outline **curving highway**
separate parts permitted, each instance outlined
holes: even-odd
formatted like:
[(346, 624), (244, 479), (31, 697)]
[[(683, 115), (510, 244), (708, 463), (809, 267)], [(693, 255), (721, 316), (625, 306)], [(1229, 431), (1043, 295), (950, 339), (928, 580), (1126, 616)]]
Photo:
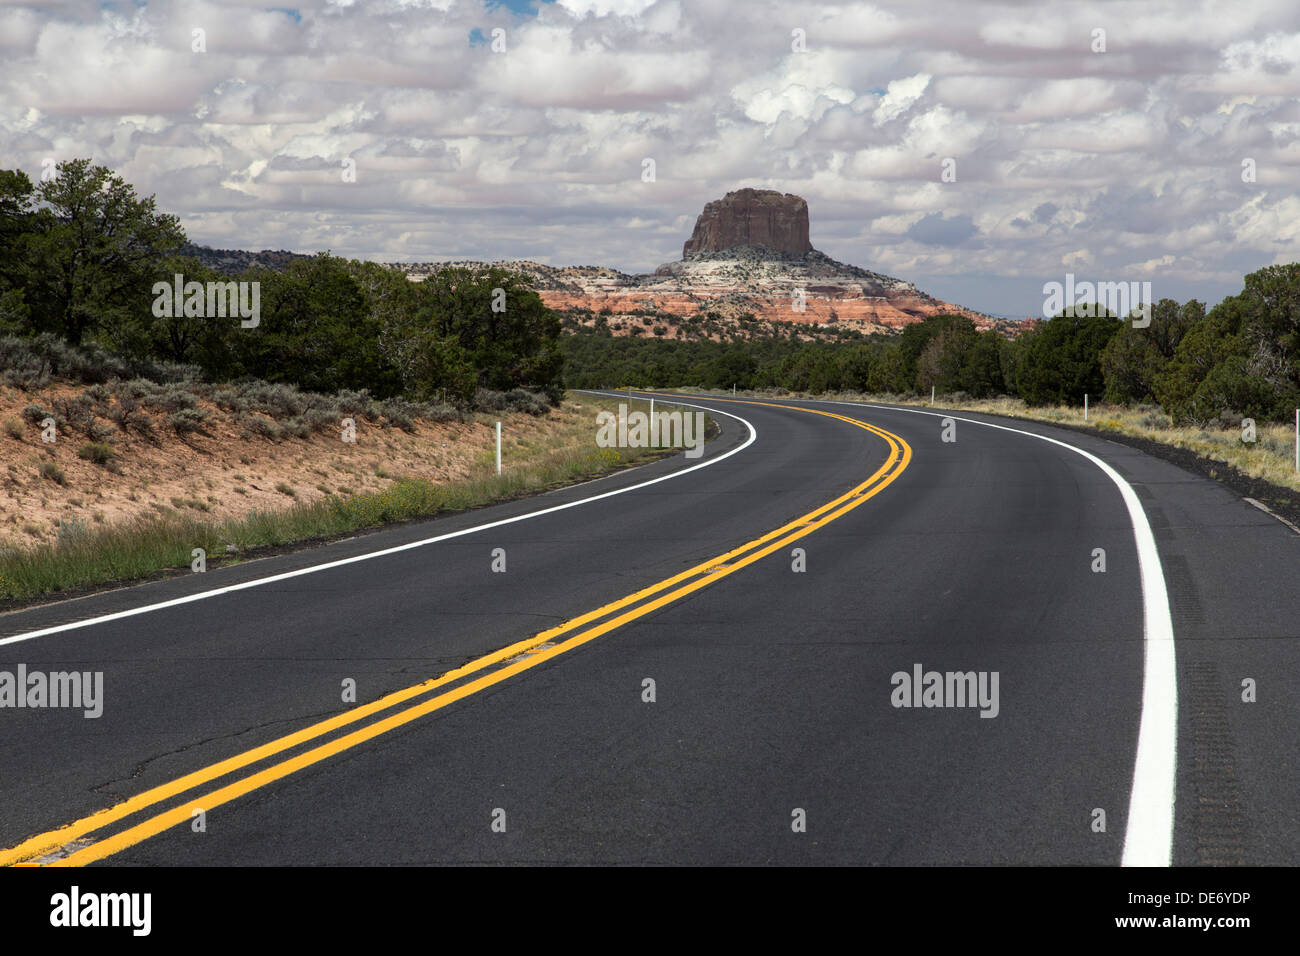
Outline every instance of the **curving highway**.
[(1218, 484), (1097, 436), (989, 416), (831, 403), (672, 397), (710, 411), (723, 430), (697, 461), (678, 456), (547, 495), (259, 561), (0, 616), (0, 672), (103, 672), (103, 715), (48, 708), (0, 709), (0, 863), (140, 865), (574, 863), (673, 864), (1291, 864), (1300, 858), (1300, 768), (1292, 743), (1300, 714), (1300, 598), (1293, 587), (1300, 535)]

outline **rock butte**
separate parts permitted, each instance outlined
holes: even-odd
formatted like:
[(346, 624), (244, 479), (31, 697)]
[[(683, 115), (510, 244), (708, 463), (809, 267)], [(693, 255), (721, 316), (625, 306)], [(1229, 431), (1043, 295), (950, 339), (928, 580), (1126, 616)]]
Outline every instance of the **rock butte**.
[(697, 220), (692, 236), (683, 246), (683, 261), (699, 254), (745, 247), (767, 249), (784, 256), (802, 256), (814, 250), (809, 240), (809, 222), (807, 202), (800, 197), (775, 191), (747, 188), (728, 193), (723, 199), (709, 202)]
[[(968, 315), (979, 328), (1000, 327), (1006, 322), (926, 295), (908, 282), (835, 261), (810, 245), (808, 203), (801, 197), (772, 190), (744, 188), (707, 203), (683, 249), (683, 259), (658, 266), (653, 274), (626, 274), (613, 269), (587, 266), (552, 267), (525, 260), (493, 263), (461, 262), (401, 266), (414, 281), (447, 265), (497, 265), (527, 274), (546, 305), (554, 309), (582, 308), (623, 313), (652, 309), (687, 317), (708, 309), (730, 319), (748, 312), (761, 319), (813, 324), (838, 322), (867, 333), (897, 329), (939, 312)], [(794, 289), (804, 290), (804, 311), (795, 310)]]

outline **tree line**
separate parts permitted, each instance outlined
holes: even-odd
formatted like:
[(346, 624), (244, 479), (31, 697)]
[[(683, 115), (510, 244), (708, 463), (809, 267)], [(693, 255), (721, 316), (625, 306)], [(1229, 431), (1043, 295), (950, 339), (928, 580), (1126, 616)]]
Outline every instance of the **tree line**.
[[(470, 404), (477, 389), (534, 389), (558, 402), (563, 390), (559, 320), (519, 276), (502, 269), (447, 268), (418, 283), (377, 263), (347, 260), (325, 253), (293, 261), (283, 272), (258, 267), (227, 276), (178, 253), (188, 242), (177, 217), (158, 211), (154, 197), (140, 198), (122, 178), (84, 158), (58, 163), (53, 176), (35, 185), (22, 170), (0, 170), (0, 333), (56, 336), (74, 346), (95, 345), (138, 364), (163, 361), (196, 366), (211, 382), (255, 378), (323, 392), (365, 388), (381, 399), (397, 395)], [(209, 283), (257, 282), (260, 315), (252, 328), (235, 317), (218, 317), (205, 310), (160, 317), (154, 307), (158, 283), (172, 284), (176, 275), (207, 290)]]
[(1159, 405), (1175, 422), (1204, 425), (1227, 413), (1268, 421), (1288, 421), (1300, 405), (1300, 264), (1268, 266), (1245, 277), (1242, 291), (1210, 309), (1195, 299), (1182, 303), (1166, 298), (1152, 304), (1149, 316), (1118, 317), (1098, 307), (1071, 307), (1013, 337), (978, 329), (971, 319), (959, 315), (935, 314), (904, 328), (900, 335), (871, 337), (860, 343), (801, 342), (775, 336), (742, 344), (706, 340), (690, 342), (612, 336), (606, 329), (580, 330), (562, 342), (571, 386), (604, 387), (623, 384), (746, 389), (773, 387), (812, 393), (851, 391), (902, 395), (959, 394), (981, 399), (1005, 394), (1035, 406), (1051, 404), (1082, 405), (1085, 394), (1121, 405)]
[[(384, 266), (321, 254), (295, 260), (282, 271), (256, 267), (225, 276), (180, 253), (188, 240), (178, 221), (106, 168), (80, 158), (61, 163), (37, 185), (21, 170), (0, 170), (0, 334), (56, 337), (74, 346), (96, 346), (143, 368), (166, 362), (192, 366), (213, 382), (258, 379), (324, 392), (366, 389), (373, 395), (472, 404), (477, 390), (533, 389), (558, 402), (564, 386), (778, 387), (805, 392), (854, 391), (908, 395), (930, 393), (1018, 397), (1030, 404), (1081, 404), (1086, 393), (1119, 404), (1157, 404), (1179, 423), (1207, 423), (1227, 412), (1264, 421), (1288, 420), (1300, 400), (1300, 263), (1265, 267), (1245, 277), (1242, 290), (1208, 310), (1202, 302), (1162, 299), (1151, 306), (1149, 322), (1073, 307), (1010, 338), (957, 315), (932, 315), (893, 335), (806, 342), (750, 321), (741, 342), (613, 336), (605, 323), (561, 337), (561, 322), (522, 277), (501, 268), (446, 268), (417, 283)], [(204, 312), (159, 316), (154, 308), (158, 283), (171, 284), (177, 274), (201, 287), (233, 281), (258, 283), (260, 315), (255, 327)]]

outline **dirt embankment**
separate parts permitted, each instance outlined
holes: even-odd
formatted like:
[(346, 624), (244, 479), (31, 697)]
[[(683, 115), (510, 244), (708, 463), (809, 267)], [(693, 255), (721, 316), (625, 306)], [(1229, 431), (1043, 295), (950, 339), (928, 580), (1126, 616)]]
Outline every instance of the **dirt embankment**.
[[(538, 440), (562, 427), (573, 411), (564, 409), (539, 417), (512, 411), (473, 416), (479, 420), (441, 422), (409, 417), (400, 428), (382, 415), (319, 415), (311, 428), (294, 418), (286, 426), (271, 415), (224, 409), (211, 400), (195, 399), (196, 419), (206, 418), (195, 430), (177, 429), (174, 412), (142, 403), (123, 416), (112, 394), (97, 405), (82, 397), (89, 391), (83, 386), (55, 384), (36, 392), (0, 387), (0, 549), (26, 547), (81, 530), (151, 514), (192, 511), (217, 520), (288, 507), (295, 502), (379, 490), (401, 476), (419, 476), (439, 483), (459, 479), (490, 465), (495, 453), (494, 427), (487, 418), (502, 420), (507, 445)], [(344, 417), (353, 419), (354, 441), (344, 441)], [(56, 420), (54, 432), (42, 427), (43, 411)]]

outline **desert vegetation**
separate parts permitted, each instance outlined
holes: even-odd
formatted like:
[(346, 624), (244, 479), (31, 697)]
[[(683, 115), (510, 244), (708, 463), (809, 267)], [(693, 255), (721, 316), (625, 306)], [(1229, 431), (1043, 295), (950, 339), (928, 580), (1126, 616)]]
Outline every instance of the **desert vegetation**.
[[(176, 217), (157, 211), (154, 198), (138, 198), (131, 186), (105, 168), (81, 159), (59, 163), (55, 176), (35, 186), (21, 170), (0, 170), (0, 333), (73, 345), (84, 358), (47, 370), (54, 376), (148, 379), (157, 383), (184, 380), (214, 383), (255, 379), (321, 393), (365, 390), (379, 400), (398, 398), (473, 408), (479, 388), (505, 392), (526, 388), (558, 403), (563, 390), (558, 320), (519, 275), (491, 267), (443, 269), (419, 284), (377, 263), (346, 260), (324, 253), (291, 261), (282, 272), (259, 266), (227, 276), (181, 254), (187, 239)], [(253, 320), (192, 307), (191, 288), (209, 296), (230, 282), (257, 284), (258, 315)], [(184, 308), (174, 309), (159, 284), (170, 287), (180, 275)], [(38, 365), (13, 372), (16, 377), (42, 375)]]
[[(68, 474), (53, 461), (44, 461), (25, 483), (12, 470), (0, 480), (9, 493), (43, 494), (49, 506), (12, 511), (0, 527), (0, 607), (67, 590), (190, 570), (193, 548), (203, 548), (209, 568), (288, 546), (317, 542), (394, 522), (433, 516), (530, 494), (593, 477), (664, 453), (656, 449), (600, 449), (593, 443), (593, 423), (599, 410), (616, 410), (617, 401), (585, 398), (564, 403), (544, 418), (512, 406), (501, 393), (484, 400), (501, 402), (508, 411), (469, 414), (464, 421), (434, 425), (417, 419), (416, 434), (403, 446), (381, 420), (352, 447), (337, 441), (259, 440), (227, 444), (247, 461), (210, 461), (173, 483), (151, 483), (146, 469), (129, 468), (125, 475), (89, 479)], [(490, 417), (506, 417), (502, 473), (497, 475)], [(135, 498), (139, 507), (111, 522), (95, 517), (123, 497)], [(87, 469), (104, 467), (91, 456), (82, 465)], [(286, 454), (277, 459), (264, 452), (269, 445)], [(121, 494), (106, 495), (111, 481)], [(39, 455), (39, 438), (29, 446)]]
[[(607, 471), (640, 456), (595, 449), (592, 415), (564, 399), (558, 321), (520, 276), (487, 266), (448, 268), (418, 284), (383, 266), (320, 254), (220, 273), (191, 256), (180, 223), (103, 166), (77, 160), (60, 163), (52, 176), (36, 185), (19, 169), (0, 172), (0, 603), (189, 568), (192, 549), (207, 548), (214, 562), (241, 560), (251, 552), (475, 505)], [(211, 310), (211, 290), (243, 285), (256, 290), (254, 315)], [(493, 420), (505, 423), (505, 471), (495, 474)]]
[(1300, 264), (1269, 266), (1245, 277), (1242, 291), (1208, 310), (1202, 302), (1161, 299), (1152, 305), (1148, 321), (1069, 307), (1054, 318), (1032, 324), (1015, 336), (977, 329), (969, 317), (933, 315), (904, 328), (899, 335), (853, 340), (805, 341), (773, 329), (768, 335), (737, 341), (666, 341), (608, 334), (607, 330), (577, 328), (563, 343), (570, 384), (589, 387), (629, 384), (681, 387), (760, 389), (773, 387), (812, 395), (840, 391), (928, 398), (931, 391), (985, 399), (1002, 396), (1030, 407), (1083, 406), (1085, 396), (1131, 410), (1153, 405), (1175, 425), (1201, 429), (1248, 417), (1261, 423), (1289, 421), (1300, 398)]

